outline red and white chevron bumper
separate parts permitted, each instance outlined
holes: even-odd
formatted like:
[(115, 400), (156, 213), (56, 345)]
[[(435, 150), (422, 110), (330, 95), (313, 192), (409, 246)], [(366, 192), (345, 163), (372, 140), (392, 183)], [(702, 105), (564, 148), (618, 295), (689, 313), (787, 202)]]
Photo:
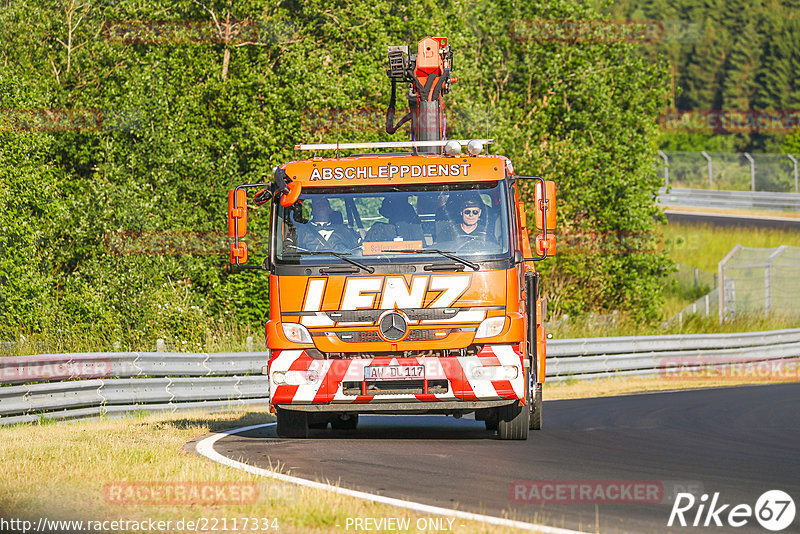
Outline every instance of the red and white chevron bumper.
[[(410, 402), (509, 400), (525, 398), (525, 373), (522, 354), (513, 345), (486, 345), (477, 355), (464, 357), (404, 357), (333, 359), (313, 359), (303, 350), (273, 351), (269, 364), (270, 405), (336, 404)], [(394, 389), (388, 382), (366, 381), (364, 367), (373, 368), (383, 366), (423, 366), (425, 375), (415, 380), (402, 381), (405, 391)]]

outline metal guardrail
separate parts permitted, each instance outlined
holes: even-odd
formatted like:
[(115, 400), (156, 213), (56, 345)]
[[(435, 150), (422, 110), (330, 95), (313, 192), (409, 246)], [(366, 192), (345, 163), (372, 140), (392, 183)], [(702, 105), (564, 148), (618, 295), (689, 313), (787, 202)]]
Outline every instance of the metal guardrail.
[(658, 204), (665, 206), (674, 206), (720, 208), (741, 209), (755, 209), (775, 211), (800, 211), (800, 193), (782, 193), (755, 191), (726, 191), (679, 188), (672, 188), (668, 193), (664, 187), (659, 189)]
[[(245, 406), (267, 404), (268, 379), (260, 372), (267, 361), (267, 352), (199, 354), (175, 353), (97, 353), (0, 357), (0, 414), (0, 424), (35, 422), (44, 418), (60, 420), (122, 415), (140, 412), (196, 410), (216, 411)], [(800, 328), (776, 331), (728, 334), (649, 336), (552, 340), (548, 342), (547, 381), (581, 380), (617, 376), (659, 375), (677, 367), (684, 371), (748, 362), (800, 362)]]
[(785, 329), (763, 332), (679, 335), (666, 335), (570, 339), (562, 340), (549, 340), (547, 344), (547, 356), (552, 357), (561, 357), (637, 353), (655, 351), (697, 351), (705, 349), (719, 349), (762, 346), (775, 344), (800, 342), (800, 329)]
[(178, 376), (226, 376), (240, 374), (260, 373), (268, 358), (268, 352), (256, 352), (250, 353), (238, 352), (209, 354), (154, 352), (106, 352), (98, 353), (45, 354), (34, 357), (26, 356), (0, 357), (0, 383), (15, 383), (37, 381), (59, 380), (87, 376), (125, 378), (151, 376), (155, 377)]

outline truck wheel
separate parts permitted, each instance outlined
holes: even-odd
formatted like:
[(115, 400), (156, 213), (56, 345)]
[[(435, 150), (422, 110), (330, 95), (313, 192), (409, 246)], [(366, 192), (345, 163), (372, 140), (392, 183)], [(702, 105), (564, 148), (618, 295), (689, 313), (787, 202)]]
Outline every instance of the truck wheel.
[(542, 391), (540, 390), (535, 393), (533, 400), (530, 404), (531, 415), (530, 416), (530, 430), (540, 430), (542, 427)]
[(484, 421), (486, 429), (490, 431), (494, 431), (498, 430), (498, 425), (499, 415), (497, 409), (491, 409), (487, 411), (486, 417)]
[(358, 414), (339, 414), (331, 420), (331, 425), (333, 429), (342, 430), (356, 430), (358, 423)]
[(498, 424), (498, 435), (500, 440), (526, 440), (528, 436), (530, 424), (530, 416), (531, 412), (529, 406), (519, 406), (518, 401), (514, 403), (498, 408), (499, 419)]
[(276, 406), (277, 424), (277, 436), (287, 438), (304, 438), (308, 437), (308, 413), (300, 411), (286, 410)]

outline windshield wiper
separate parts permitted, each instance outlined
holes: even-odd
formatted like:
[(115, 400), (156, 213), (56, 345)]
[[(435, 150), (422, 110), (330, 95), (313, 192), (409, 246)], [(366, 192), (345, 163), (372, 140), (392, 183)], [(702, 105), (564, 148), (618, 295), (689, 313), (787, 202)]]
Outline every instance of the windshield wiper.
[(303, 255), (331, 255), (339, 258), (349, 263), (366, 271), (371, 274), (375, 271), (374, 267), (368, 266), (355, 260), (346, 257), (352, 254), (350, 253), (346, 253), (338, 252), (327, 250), (321, 251), (298, 251), (298, 254)]
[(460, 263), (471, 268), (476, 271), (480, 269), (480, 265), (455, 255), (453, 252), (445, 251), (435, 248), (426, 248), (424, 249), (385, 249), (380, 252), (405, 253), (415, 253), (434, 252)]

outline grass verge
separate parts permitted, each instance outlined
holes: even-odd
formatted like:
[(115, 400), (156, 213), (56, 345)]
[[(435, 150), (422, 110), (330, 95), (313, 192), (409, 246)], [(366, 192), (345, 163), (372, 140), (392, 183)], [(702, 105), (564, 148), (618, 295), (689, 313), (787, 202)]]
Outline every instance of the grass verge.
[[(225, 518), (229, 532), (235, 518), (269, 518), (270, 528), (258, 532), (344, 532), (347, 518), (409, 518), (412, 532), (427, 531), (413, 528), (419, 518), (433, 517), (315, 489), (302, 488), (287, 483), (265, 479), (223, 466), (185, 451), (184, 445), (195, 437), (214, 431), (268, 422), (275, 419), (264, 413), (233, 412), (217, 414), (144, 415), (126, 419), (82, 421), (67, 424), (21, 425), (0, 428), (0, 455), (4, 471), (0, 488), (0, 517), (15, 518), (102, 521), (172, 521), (173, 528), (167, 528), (159, 532), (184, 532), (190, 530), (175, 528), (179, 520), (200, 521), (204, 518), (217, 519), (219, 532)], [(106, 499), (107, 488), (126, 483), (151, 483), (173, 484), (187, 482), (195, 484), (226, 482), (245, 489), (255, 484), (257, 498), (252, 504), (227, 504), (223, 501), (188, 504), (119, 504), (119, 500)], [(507, 529), (456, 519), (454, 530), (464, 532), (512, 532)], [(251, 528), (238, 528), (239, 532), (251, 532)]]

